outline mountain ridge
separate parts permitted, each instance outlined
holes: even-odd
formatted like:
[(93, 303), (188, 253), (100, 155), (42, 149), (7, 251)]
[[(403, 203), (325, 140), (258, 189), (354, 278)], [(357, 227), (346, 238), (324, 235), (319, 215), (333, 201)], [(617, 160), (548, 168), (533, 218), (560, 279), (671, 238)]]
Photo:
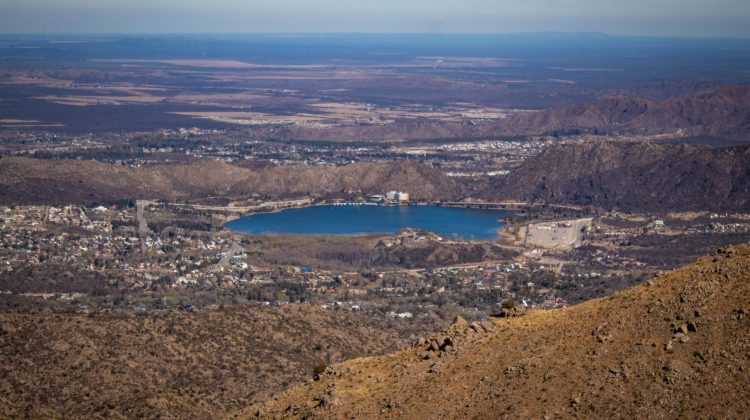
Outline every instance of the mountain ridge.
[(741, 417), (750, 409), (747, 371), (750, 367), (747, 351), (750, 345), (750, 244), (726, 248), (695, 263), (616, 294), (559, 310), (533, 311), (522, 317), (496, 319), (488, 325), (457, 321), (443, 333), (418, 340), (412, 348), (384, 356), (350, 360), (330, 367), (320, 380), (300, 384), (266, 402), (241, 411), (238, 416), (301, 418), (536, 418), (576, 416), (674, 418), (700, 413), (704, 417)]
[(326, 167), (296, 164), (263, 168), (255, 170), (211, 160), (199, 160), (185, 164), (167, 164), (134, 168), (88, 160), (45, 160), (17, 157), (0, 158), (0, 202), (21, 204), (90, 203), (121, 200), (154, 199), (172, 200), (213, 196), (239, 195), (243, 196), (257, 194), (280, 198), (312, 195), (343, 194), (349, 189), (360, 189), (367, 194), (383, 193), (389, 190), (408, 190), (413, 199), (435, 200), (447, 198), (462, 188), (458, 183), (438, 170), (412, 161), (355, 163), (339, 167)]
[(670, 98), (662, 100), (653, 100), (622, 96), (605, 97), (588, 104), (565, 106), (539, 112), (515, 114), (497, 124), (503, 133), (551, 134), (556, 133), (583, 132), (597, 134), (638, 134), (643, 135), (675, 133), (679, 131), (686, 135), (699, 136), (711, 136), (750, 140), (750, 86), (729, 85), (710, 93), (702, 93), (685, 98)]

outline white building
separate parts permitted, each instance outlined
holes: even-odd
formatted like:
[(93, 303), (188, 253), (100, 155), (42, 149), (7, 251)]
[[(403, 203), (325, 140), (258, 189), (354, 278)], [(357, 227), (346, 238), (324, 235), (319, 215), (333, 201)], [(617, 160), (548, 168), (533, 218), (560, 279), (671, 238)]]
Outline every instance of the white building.
[(397, 191), (390, 191), (386, 194), (386, 198), (388, 202), (391, 202), (404, 203), (409, 201), (409, 194), (405, 192)]

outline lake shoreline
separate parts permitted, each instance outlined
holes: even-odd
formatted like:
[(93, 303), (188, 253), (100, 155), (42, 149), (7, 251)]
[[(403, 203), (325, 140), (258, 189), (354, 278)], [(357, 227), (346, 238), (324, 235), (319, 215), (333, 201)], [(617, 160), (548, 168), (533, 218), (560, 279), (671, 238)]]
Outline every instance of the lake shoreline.
[(431, 204), (385, 205), (358, 203), (314, 203), (307, 206), (278, 209), (267, 212), (258, 212), (228, 221), (223, 226), (230, 231), (241, 234), (262, 235), (325, 235), (348, 236), (392, 235), (405, 228), (421, 229), (435, 233), (447, 239), (494, 241), (498, 239), (497, 231), (505, 225), (503, 221), (512, 213), (504, 210), (466, 208)]

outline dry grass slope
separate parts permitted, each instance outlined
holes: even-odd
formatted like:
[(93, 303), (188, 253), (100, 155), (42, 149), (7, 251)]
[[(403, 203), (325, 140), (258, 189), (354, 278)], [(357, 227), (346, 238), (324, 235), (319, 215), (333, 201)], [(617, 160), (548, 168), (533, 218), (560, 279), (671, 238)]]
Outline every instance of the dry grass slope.
[(416, 162), (390, 162), (356, 163), (340, 167), (293, 165), (253, 169), (210, 160), (197, 161), (186, 164), (166, 164), (140, 168), (132, 168), (92, 161), (74, 160), (43, 160), (12, 157), (0, 158), (0, 203), (88, 203), (106, 201), (144, 199), (174, 200), (210, 196), (240, 196), (262, 194), (278, 198), (340, 194), (351, 188), (372, 194), (394, 189), (409, 191), (414, 199), (438, 199), (452, 197), (462, 188), (455, 181), (438, 170)]
[(429, 343), (383, 357), (355, 359), (331, 367), (321, 380), (300, 385), (267, 402), (239, 412), (240, 416), (340, 418), (608, 418), (745, 418), (750, 412), (750, 250), (749, 244), (719, 251), (692, 264), (615, 295), (561, 310), (532, 312), (528, 316), (495, 320), (488, 326), (454, 325), (444, 333), (453, 342), (443, 350), (428, 351)]
[(210, 419), (224, 416), (254, 401), (265, 399), (294, 382), (310, 377), (314, 366), (357, 356), (392, 351), (402, 344), (395, 321), (377, 317), (371, 319), (346, 312), (333, 313), (315, 307), (290, 305), (283, 307), (236, 307), (223, 310), (190, 313), (168, 312), (157, 314), (112, 314), (104, 313), (80, 314), (8, 313), (0, 314), (0, 418), (179, 418)]

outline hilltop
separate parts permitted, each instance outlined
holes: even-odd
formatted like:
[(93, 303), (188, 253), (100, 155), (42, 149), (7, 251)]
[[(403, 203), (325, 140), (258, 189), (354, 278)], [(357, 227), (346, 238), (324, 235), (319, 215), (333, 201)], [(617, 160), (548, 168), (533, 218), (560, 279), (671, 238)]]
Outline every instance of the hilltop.
[(216, 161), (198, 161), (187, 164), (169, 164), (137, 168), (114, 164), (109, 164), (91, 160), (46, 160), (25, 158), (7, 157), (0, 159), (0, 202), (31, 203), (85, 203), (146, 198), (176, 199), (182, 197), (207, 195), (213, 193), (219, 193), (241, 179), (248, 176), (253, 171)]
[(308, 418), (490, 418), (597, 417), (654, 418), (701, 417), (738, 418), (750, 411), (748, 382), (750, 330), (750, 245), (726, 248), (693, 264), (617, 294), (560, 310), (532, 311), (528, 315), (470, 324), (459, 319), (444, 332), (418, 340), (414, 347), (382, 357), (362, 358), (331, 366), (319, 380), (299, 385), (263, 404), (241, 411), (242, 415)]
[(363, 194), (376, 194), (391, 190), (408, 191), (413, 199), (426, 199), (430, 200), (450, 198), (461, 190), (460, 185), (441, 171), (432, 167), (413, 161), (406, 160), (389, 162), (385, 161), (358, 163), (338, 167), (299, 165), (276, 166), (255, 173), (232, 188), (234, 192), (247, 194), (252, 193), (268, 195), (304, 195), (321, 196), (332, 193), (341, 193), (351, 189), (361, 190)]

